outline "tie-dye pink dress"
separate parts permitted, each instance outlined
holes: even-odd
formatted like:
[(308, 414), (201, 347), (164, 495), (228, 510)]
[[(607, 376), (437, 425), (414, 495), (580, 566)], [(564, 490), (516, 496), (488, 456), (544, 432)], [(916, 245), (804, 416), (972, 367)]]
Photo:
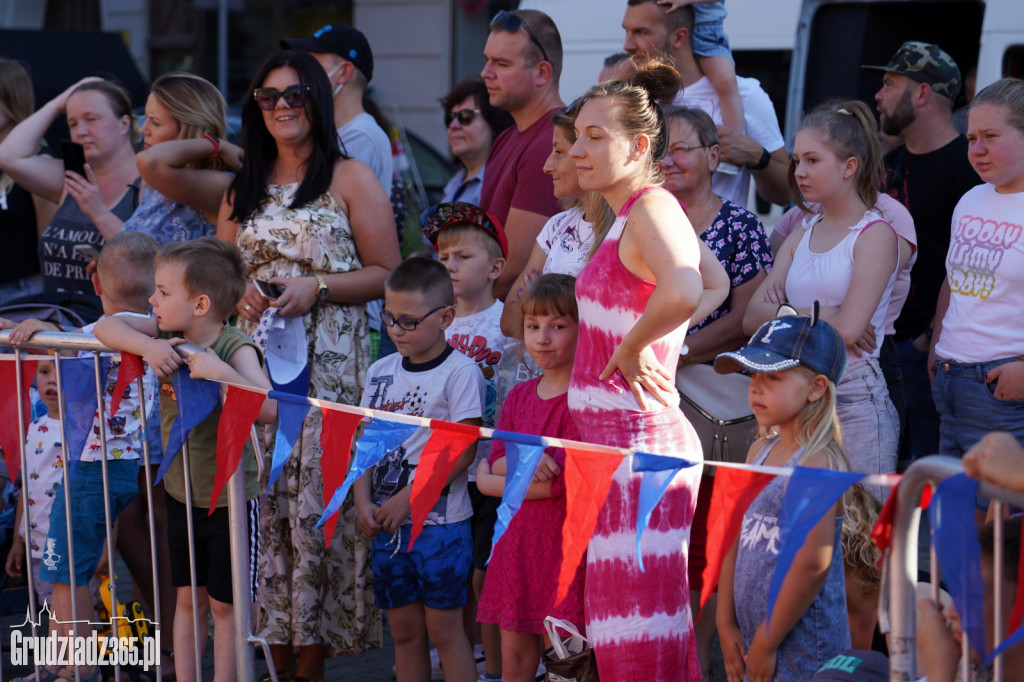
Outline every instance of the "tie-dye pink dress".
[[(641, 572), (636, 556), (637, 503), (642, 474), (633, 472), (633, 457), (627, 456), (615, 473), (611, 489), (600, 513), (589, 548), (585, 588), (585, 608), (588, 634), (594, 643), (601, 678), (620, 682), (700, 680), (701, 676), (693, 633), (687, 570), (688, 543), (702, 466), (693, 466), (678, 473), (653, 513), (642, 543), (645, 571)], [(629, 272), (618, 257), (618, 245), (630, 207), (647, 188), (628, 200), (598, 251), (577, 278), (576, 289), (580, 320), (578, 343), (569, 394), (569, 405), (583, 438), (591, 442), (701, 462), (702, 449), (694, 430), (678, 408), (677, 394), (667, 407), (648, 394), (648, 411), (642, 411), (619, 372), (604, 382), (597, 379), (618, 344), (641, 316), (656, 285)], [(675, 368), (686, 330), (684, 325), (651, 346), (658, 358), (670, 371)]]

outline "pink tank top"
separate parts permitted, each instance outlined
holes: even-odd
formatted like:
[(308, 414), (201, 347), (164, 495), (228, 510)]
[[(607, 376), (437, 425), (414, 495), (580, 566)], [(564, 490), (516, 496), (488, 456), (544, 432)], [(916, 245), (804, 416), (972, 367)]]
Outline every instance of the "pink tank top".
[[(660, 188), (648, 187), (636, 193), (626, 202), (599, 248), (578, 276), (575, 287), (580, 319), (579, 336), (568, 399), (571, 409), (624, 410), (642, 412), (640, 407), (619, 371), (604, 381), (597, 380), (615, 349), (644, 312), (656, 283), (639, 278), (628, 270), (619, 259), (618, 246), (630, 208), (640, 196), (650, 191), (665, 191)], [(684, 324), (651, 346), (658, 360), (670, 371), (674, 371), (688, 326)], [(667, 398), (670, 404), (667, 408), (653, 396), (647, 396), (648, 413), (667, 409), (678, 409), (679, 395), (673, 391)]]

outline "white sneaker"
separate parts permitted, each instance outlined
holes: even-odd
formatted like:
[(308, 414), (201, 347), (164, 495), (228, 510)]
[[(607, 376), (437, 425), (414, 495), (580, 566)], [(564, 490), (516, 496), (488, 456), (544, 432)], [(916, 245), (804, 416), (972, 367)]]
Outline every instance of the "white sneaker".
[(429, 651), (431, 666), (431, 672), (430, 681), (444, 681), (444, 674), (442, 670), (438, 651), (432, 646)]

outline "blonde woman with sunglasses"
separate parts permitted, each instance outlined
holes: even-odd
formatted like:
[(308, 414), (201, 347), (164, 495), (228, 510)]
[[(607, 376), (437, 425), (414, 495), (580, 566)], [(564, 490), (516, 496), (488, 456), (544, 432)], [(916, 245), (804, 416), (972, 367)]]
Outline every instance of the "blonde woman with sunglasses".
[[(251, 335), (275, 317), (302, 320), (308, 351), (293, 359), (308, 370), (308, 389), (293, 383), (283, 390), (329, 401), (358, 405), (370, 358), (366, 302), (382, 297), (385, 276), (400, 261), (391, 203), (373, 172), (365, 163), (342, 156), (333, 122), (330, 85), (322, 67), (307, 53), (281, 50), (260, 67), (242, 109), (244, 163), (231, 184), (220, 209), (217, 237), (239, 244), (252, 280), (265, 280), (281, 289), (271, 300), (251, 284), (237, 307), (240, 328)], [(356, 531), (356, 514), (350, 498), (340, 510), (329, 548), (322, 528), (314, 528), (325, 507), (323, 484), (320, 447), (321, 411), (310, 410), (295, 447), (262, 508), (257, 633), (270, 641), (275, 669), (291, 673), (293, 680), (322, 679), (328, 650), (360, 651), (381, 645), (382, 621), (369, 587), (369, 544)], [(268, 363), (272, 379), (281, 371), (272, 357)]]

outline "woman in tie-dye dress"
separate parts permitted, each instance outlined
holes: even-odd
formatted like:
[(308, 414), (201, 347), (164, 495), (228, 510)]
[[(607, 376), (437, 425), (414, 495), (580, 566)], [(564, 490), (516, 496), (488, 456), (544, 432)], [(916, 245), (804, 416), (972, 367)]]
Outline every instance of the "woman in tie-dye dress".
[(693, 635), (687, 576), (687, 549), (701, 471), (702, 451), (698, 438), (679, 410), (673, 376), (690, 317), (715, 301), (701, 301), (702, 283), (698, 242), (678, 202), (660, 184), (659, 161), (666, 151), (668, 133), (656, 100), (671, 99), (679, 87), (676, 70), (663, 62), (651, 60), (641, 65), (630, 83), (610, 81), (592, 88), (580, 101), (575, 127), (577, 139), (571, 150), (582, 189), (600, 191), (618, 216), (607, 236), (579, 276), (576, 287), (580, 316), (580, 336), (568, 402), (581, 433), (591, 442), (685, 459), (698, 463), (677, 473), (652, 515), (642, 545), (645, 572), (640, 571), (636, 554), (637, 502), (643, 475), (633, 471), (633, 456), (626, 456), (616, 472), (589, 547), (585, 596), (587, 629), (595, 648), (601, 678), (619, 682), (699, 680), (701, 676)]

